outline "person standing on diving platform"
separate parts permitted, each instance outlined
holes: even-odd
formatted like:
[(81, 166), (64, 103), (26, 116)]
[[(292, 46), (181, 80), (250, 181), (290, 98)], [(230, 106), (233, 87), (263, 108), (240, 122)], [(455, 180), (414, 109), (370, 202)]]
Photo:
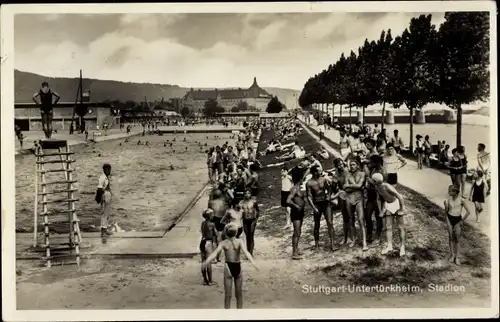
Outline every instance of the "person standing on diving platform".
[[(40, 105), (42, 126), (45, 135), (47, 139), (51, 138), (52, 132), (53, 107), (59, 101), (60, 97), (57, 93), (51, 90), (47, 82), (43, 82), (41, 85), (41, 89), (33, 95), (33, 100), (35, 104)], [(39, 98), (39, 101), (36, 99)]]

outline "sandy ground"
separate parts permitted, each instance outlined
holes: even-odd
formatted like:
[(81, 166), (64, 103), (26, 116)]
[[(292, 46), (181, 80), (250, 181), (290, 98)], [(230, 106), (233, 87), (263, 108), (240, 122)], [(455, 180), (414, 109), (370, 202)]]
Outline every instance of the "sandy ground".
[[(110, 163), (112, 167), (111, 187), (113, 192), (112, 215), (111, 221), (115, 222), (126, 231), (134, 230), (138, 231), (164, 229), (188, 204), (208, 179), (205, 149), (209, 146), (230, 141), (230, 133), (226, 134), (191, 134), (187, 136), (180, 134), (142, 136), (132, 137), (128, 143), (123, 139), (77, 146), (72, 149), (77, 154), (73, 157), (78, 161), (74, 165), (75, 171), (74, 176), (78, 182), (77, 203), (78, 215), (82, 223), (82, 230), (93, 230), (92, 225), (99, 225), (99, 209), (94, 200), (95, 189), (104, 163)], [(31, 155), (16, 156), (16, 231), (21, 232), (33, 231), (34, 178), (35, 157)], [(54, 173), (47, 176), (47, 182), (63, 178), (63, 173)], [(139, 140), (149, 142), (149, 146), (137, 145)], [(63, 209), (65, 205), (50, 204), (55, 209)], [(49, 165), (45, 168), (54, 168), (61, 165)], [(67, 227), (54, 227), (63, 231)], [(167, 141), (173, 144), (163, 147)]]
[[(291, 231), (281, 229), (285, 220), (283, 212), (279, 207), (279, 168), (266, 168), (261, 173), (259, 201), (263, 212), (257, 227), (255, 257), (261, 271), (257, 271), (247, 262), (243, 262), (245, 308), (401, 308), (488, 307), (490, 303), (490, 257), (488, 239), (473, 226), (466, 224), (464, 230), (462, 266), (455, 266), (444, 260), (447, 253), (447, 234), (443, 225), (443, 216), (428, 200), (414, 192), (402, 187), (397, 187), (408, 199), (409, 213), (407, 217), (408, 254), (404, 260), (391, 253), (387, 256), (380, 255), (380, 248), (373, 248), (363, 253), (359, 247), (354, 249), (342, 248), (333, 254), (325, 249), (313, 252), (312, 219), (310, 215), (306, 216), (300, 243), (305, 255), (302, 261), (291, 261)], [(93, 260), (86, 262), (78, 271), (73, 267), (54, 267), (50, 269), (34, 269), (31, 262), (17, 262), (17, 309), (124, 309), (223, 308), (222, 264), (214, 264), (214, 280), (219, 284), (214, 286), (203, 286), (200, 271), (200, 258), (186, 260), (117, 260), (113, 261)], [(367, 287), (379, 285), (394, 286), (412, 286), (410, 291), (379, 292), (362, 290), (350, 291), (348, 287)], [(319, 146), (304, 134), (298, 139), (308, 152), (316, 150)], [(435, 292), (428, 285), (432, 283), (444, 286), (452, 285), (461, 289)], [(325, 223), (321, 222), (321, 244), (326, 244), (327, 239)], [(262, 164), (274, 163), (273, 156), (262, 157)], [(340, 231), (341, 219), (337, 216), (335, 220), (336, 232)], [(325, 169), (330, 167), (331, 159), (324, 162)], [(268, 139), (269, 134), (264, 133), (263, 139)], [(400, 244), (396, 237), (395, 245)]]

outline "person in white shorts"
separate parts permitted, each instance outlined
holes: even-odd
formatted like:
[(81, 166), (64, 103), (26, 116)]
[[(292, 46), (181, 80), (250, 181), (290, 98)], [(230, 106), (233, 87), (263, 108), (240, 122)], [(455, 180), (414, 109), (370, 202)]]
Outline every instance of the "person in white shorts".
[(108, 229), (109, 219), (111, 208), (111, 202), (112, 196), (111, 191), (110, 184), (111, 164), (103, 164), (103, 173), (100, 177), (98, 183), (96, 197), (96, 201), (100, 204), (101, 208), (101, 236), (103, 237), (108, 236), (112, 234)]
[(387, 237), (387, 247), (382, 250), (382, 254), (387, 254), (393, 250), (393, 239), (392, 241), (393, 233), (392, 226), (394, 218), (397, 220), (400, 232), (401, 245), (400, 248), (400, 256), (405, 256), (405, 244), (406, 240), (404, 224), (405, 207), (403, 198), (392, 185), (383, 181), (383, 177), (381, 173), (376, 173), (371, 176), (377, 191), (377, 204), (380, 210), (380, 216), (385, 217), (385, 221)]

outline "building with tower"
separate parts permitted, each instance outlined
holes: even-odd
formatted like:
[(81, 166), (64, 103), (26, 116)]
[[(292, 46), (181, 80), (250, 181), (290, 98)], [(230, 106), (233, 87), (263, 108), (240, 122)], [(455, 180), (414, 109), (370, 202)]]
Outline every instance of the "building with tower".
[(250, 108), (254, 108), (260, 111), (265, 111), (268, 103), (272, 97), (269, 93), (258, 85), (255, 76), (252, 84), (248, 89), (238, 88), (212, 89), (191, 89), (182, 99), (183, 103), (182, 105), (194, 110), (194, 111), (198, 111), (202, 110), (206, 101), (212, 99), (217, 101), (225, 110), (230, 111), (233, 107), (238, 105), (241, 102), (246, 102)]

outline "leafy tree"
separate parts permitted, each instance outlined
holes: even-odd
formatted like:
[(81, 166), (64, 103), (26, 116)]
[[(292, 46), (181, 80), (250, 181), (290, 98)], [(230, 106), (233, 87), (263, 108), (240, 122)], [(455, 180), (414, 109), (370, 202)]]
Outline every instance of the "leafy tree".
[(266, 110), (267, 113), (280, 113), (283, 109), (284, 106), (283, 105), (279, 100), (277, 96), (273, 96), (269, 102), (268, 103)]
[(376, 70), (378, 58), (377, 51), (377, 47), (375, 41), (369, 42), (367, 38), (362, 46), (359, 50), (357, 60), (358, 69), (354, 79), (357, 89), (357, 93), (355, 103), (357, 107), (362, 107), (363, 113), (363, 121), (364, 123), (365, 111), (367, 107), (374, 104), (379, 101), (377, 97), (378, 93), (377, 88), (380, 86), (377, 82), (377, 77)]
[(457, 110), (457, 147), (461, 145), (462, 105), (478, 101), (485, 101), (489, 96), (490, 89), (489, 78), (489, 12), (454, 12), (445, 14), (445, 20), (439, 31), (439, 65), (439, 88), (436, 94), (438, 100)]
[(433, 54), (434, 56), (437, 40), (437, 32), (434, 25), (431, 24), (431, 15), (422, 15), (417, 18), (411, 19), (409, 29), (405, 29), (401, 37), (401, 49), (404, 56), (404, 60), (401, 78), (401, 88), (405, 94), (403, 100), (405, 104), (410, 110), (410, 149), (413, 150), (413, 117), (415, 109), (421, 109), (427, 104), (434, 100), (434, 89), (438, 84), (438, 75), (434, 61)]
[(239, 112), (240, 111), (238, 107), (239, 106), (234, 106), (233, 108), (232, 106), (231, 112)]
[(236, 108), (237, 106), (238, 111), (245, 111), (249, 110), (249, 107), (247, 102), (245, 101), (241, 101), (237, 104)]
[(125, 100), (124, 107), (127, 109), (135, 109), (138, 105), (135, 101), (131, 100), (127, 100), (126, 102)]
[(346, 60), (346, 67), (344, 70), (344, 91), (345, 99), (347, 103), (349, 110), (349, 124), (352, 125), (352, 107), (356, 106), (356, 102), (359, 102), (358, 95), (359, 91), (358, 87), (356, 83), (357, 78), (358, 66), (359, 61), (355, 53), (351, 50), (350, 56)]
[(385, 111), (386, 103), (391, 102), (395, 105), (394, 99), (401, 101), (395, 94), (399, 92), (398, 83), (399, 71), (396, 58), (400, 57), (395, 55), (399, 52), (400, 44), (400, 39), (396, 42), (393, 43), (393, 40), (390, 28), (387, 32), (383, 31), (376, 45), (376, 53), (378, 57), (376, 64), (376, 78), (378, 85), (378, 101), (382, 104), (381, 121), (381, 127), (383, 130), (385, 123)]
[(191, 113), (191, 112), (187, 106), (185, 106), (181, 109), (180, 114), (183, 115), (181, 116), (185, 118), (188, 117)]
[(218, 113), (224, 112), (224, 108), (220, 106), (219, 106), (217, 101), (212, 99), (210, 99), (205, 102), (203, 110), (203, 114), (207, 117), (215, 117), (217, 114)]

